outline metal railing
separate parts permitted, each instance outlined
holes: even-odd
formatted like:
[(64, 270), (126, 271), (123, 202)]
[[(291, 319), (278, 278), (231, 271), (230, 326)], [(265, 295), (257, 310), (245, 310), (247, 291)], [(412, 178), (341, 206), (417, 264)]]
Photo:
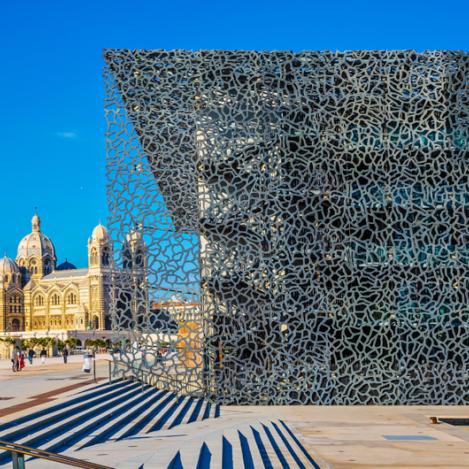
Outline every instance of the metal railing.
[(74, 467), (78, 467), (88, 469), (114, 469), (111, 467), (98, 464), (87, 461), (74, 458), (67, 456), (38, 449), (22, 445), (0, 440), (0, 450), (11, 452), (13, 469), (25, 469), (25, 456), (31, 456), (31, 457), (59, 463)]

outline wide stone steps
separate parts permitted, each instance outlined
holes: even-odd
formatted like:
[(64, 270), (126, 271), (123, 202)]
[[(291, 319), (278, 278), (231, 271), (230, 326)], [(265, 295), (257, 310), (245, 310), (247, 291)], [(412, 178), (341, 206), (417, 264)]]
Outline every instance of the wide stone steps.
[[(136, 435), (175, 427), (182, 424), (195, 422), (219, 416), (219, 408), (202, 399), (184, 397), (134, 381), (122, 380), (109, 384), (100, 385), (63, 399), (58, 402), (19, 418), (0, 424), (0, 439), (59, 453), (72, 448), (82, 448), (112, 440), (118, 440)], [(0, 467), (10, 462), (10, 453), (0, 452)]]
[[(195, 451), (193, 447), (179, 449), (169, 462), (167, 466), (168, 469), (262, 469), (292, 468), (307, 469), (311, 468), (318, 469), (319, 465), (308, 452), (288, 424), (281, 420), (270, 421), (245, 424), (221, 433), (215, 437), (210, 437), (201, 443), (199, 449)], [(148, 468), (154, 467), (148, 464)], [(141, 466), (144, 469), (147, 465)]]

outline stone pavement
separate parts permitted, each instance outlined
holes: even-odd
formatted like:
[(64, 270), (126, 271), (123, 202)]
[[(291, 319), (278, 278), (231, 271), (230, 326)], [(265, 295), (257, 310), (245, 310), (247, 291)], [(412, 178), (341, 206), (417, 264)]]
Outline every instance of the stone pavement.
[[(157, 431), (142, 432), (128, 437), (110, 438), (107, 442), (84, 446), (82, 441), (69, 448), (64, 454), (121, 469), (154, 468), (181, 467), (188, 469), (199, 467), (215, 469), (273, 467), (307, 468), (314, 467), (343, 469), (360, 468), (374, 469), (395, 468), (403, 469), (428, 468), (456, 469), (469, 468), (469, 428), (454, 426), (445, 423), (431, 424), (430, 416), (469, 418), (469, 408), (442, 406), (286, 406), (260, 407), (222, 406), (219, 418), (188, 422), (189, 411), (179, 425), (172, 427), (170, 422)], [(15, 400), (0, 401), (2, 408), (27, 402), (34, 402), (33, 397), (40, 393), (52, 392), (54, 401), (38, 403), (33, 409), (22, 409), (0, 418), (2, 424), (37, 410), (45, 409), (78, 394), (82, 389), (64, 389), (75, 384), (81, 385), (88, 392), (93, 392), (93, 386), (88, 383), (90, 377), (81, 372), (81, 361), (74, 360), (66, 366), (55, 360), (43, 368), (33, 366), (24, 375), (11, 373), (7, 368), (0, 370), (0, 395), (13, 394)], [(35, 460), (27, 462), (27, 469), (65, 467), (48, 462)], [(103, 360), (98, 367), (100, 378), (107, 377), (107, 365)], [(101, 430), (110, 424), (103, 421)], [(97, 435), (90, 434), (88, 442)]]
[[(183, 468), (188, 469), (203, 467), (218, 469), (233, 468), (260, 468), (269, 467), (264, 464), (261, 452), (255, 440), (255, 434), (270, 433), (270, 437), (276, 441), (276, 445), (270, 445), (268, 439), (264, 437), (264, 449), (272, 467), (308, 468), (313, 467), (342, 469), (357, 468), (378, 469), (383, 468), (433, 468), (456, 469), (469, 468), (469, 430), (444, 424), (431, 425), (429, 416), (465, 416), (469, 414), (464, 408), (428, 406), (414, 407), (297, 407), (222, 407), (220, 418), (188, 424), (174, 428), (101, 444), (81, 449), (73, 448), (64, 454), (123, 469), (153, 469), (166, 468), (178, 457)], [(273, 428), (274, 424), (281, 429), (284, 422), (317, 465), (312, 464), (295, 446), (296, 460)], [(30, 467), (39, 469), (53, 467), (44, 462), (34, 462)], [(225, 465), (225, 441), (230, 447), (230, 465)], [(250, 449), (250, 457), (246, 459), (243, 438)], [(295, 444), (287, 432), (283, 431), (292, 448)], [(282, 454), (283, 463), (276, 453), (276, 446)], [(197, 465), (203, 460), (205, 465)]]
[[(32, 407), (54, 399), (63, 394), (75, 390), (80, 387), (94, 384), (92, 373), (88, 374), (82, 371), (83, 356), (79, 355), (69, 357), (68, 363), (64, 365), (62, 357), (55, 357), (47, 358), (46, 364), (42, 365), (39, 359), (35, 359), (32, 366), (27, 362), (23, 371), (15, 373), (11, 371), (11, 364), (9, 360), (0, 360), (0, 417)], [(97, 355), (97, 376), (98, 382), (108, 378), (108, 366), (105, 359), (110, 358), (107, 354)]]

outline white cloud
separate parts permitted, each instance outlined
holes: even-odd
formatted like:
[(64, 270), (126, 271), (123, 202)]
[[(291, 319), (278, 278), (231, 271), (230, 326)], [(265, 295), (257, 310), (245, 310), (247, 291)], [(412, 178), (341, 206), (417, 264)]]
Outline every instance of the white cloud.
[(76, 139), (78, 136), (77, 132), (73, 131), (63, 131), (59, 132), (56, 132), (56, 136), (66, 139)]

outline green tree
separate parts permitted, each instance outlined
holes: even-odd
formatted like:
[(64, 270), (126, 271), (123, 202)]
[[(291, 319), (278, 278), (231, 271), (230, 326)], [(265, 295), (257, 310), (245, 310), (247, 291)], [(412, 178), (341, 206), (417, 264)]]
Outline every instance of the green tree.
[(11, 337), (6, 337), (4, 338), (0, 338), (0, 341), (7, 344), (11, 345), (15, 345), (17, 340)]

